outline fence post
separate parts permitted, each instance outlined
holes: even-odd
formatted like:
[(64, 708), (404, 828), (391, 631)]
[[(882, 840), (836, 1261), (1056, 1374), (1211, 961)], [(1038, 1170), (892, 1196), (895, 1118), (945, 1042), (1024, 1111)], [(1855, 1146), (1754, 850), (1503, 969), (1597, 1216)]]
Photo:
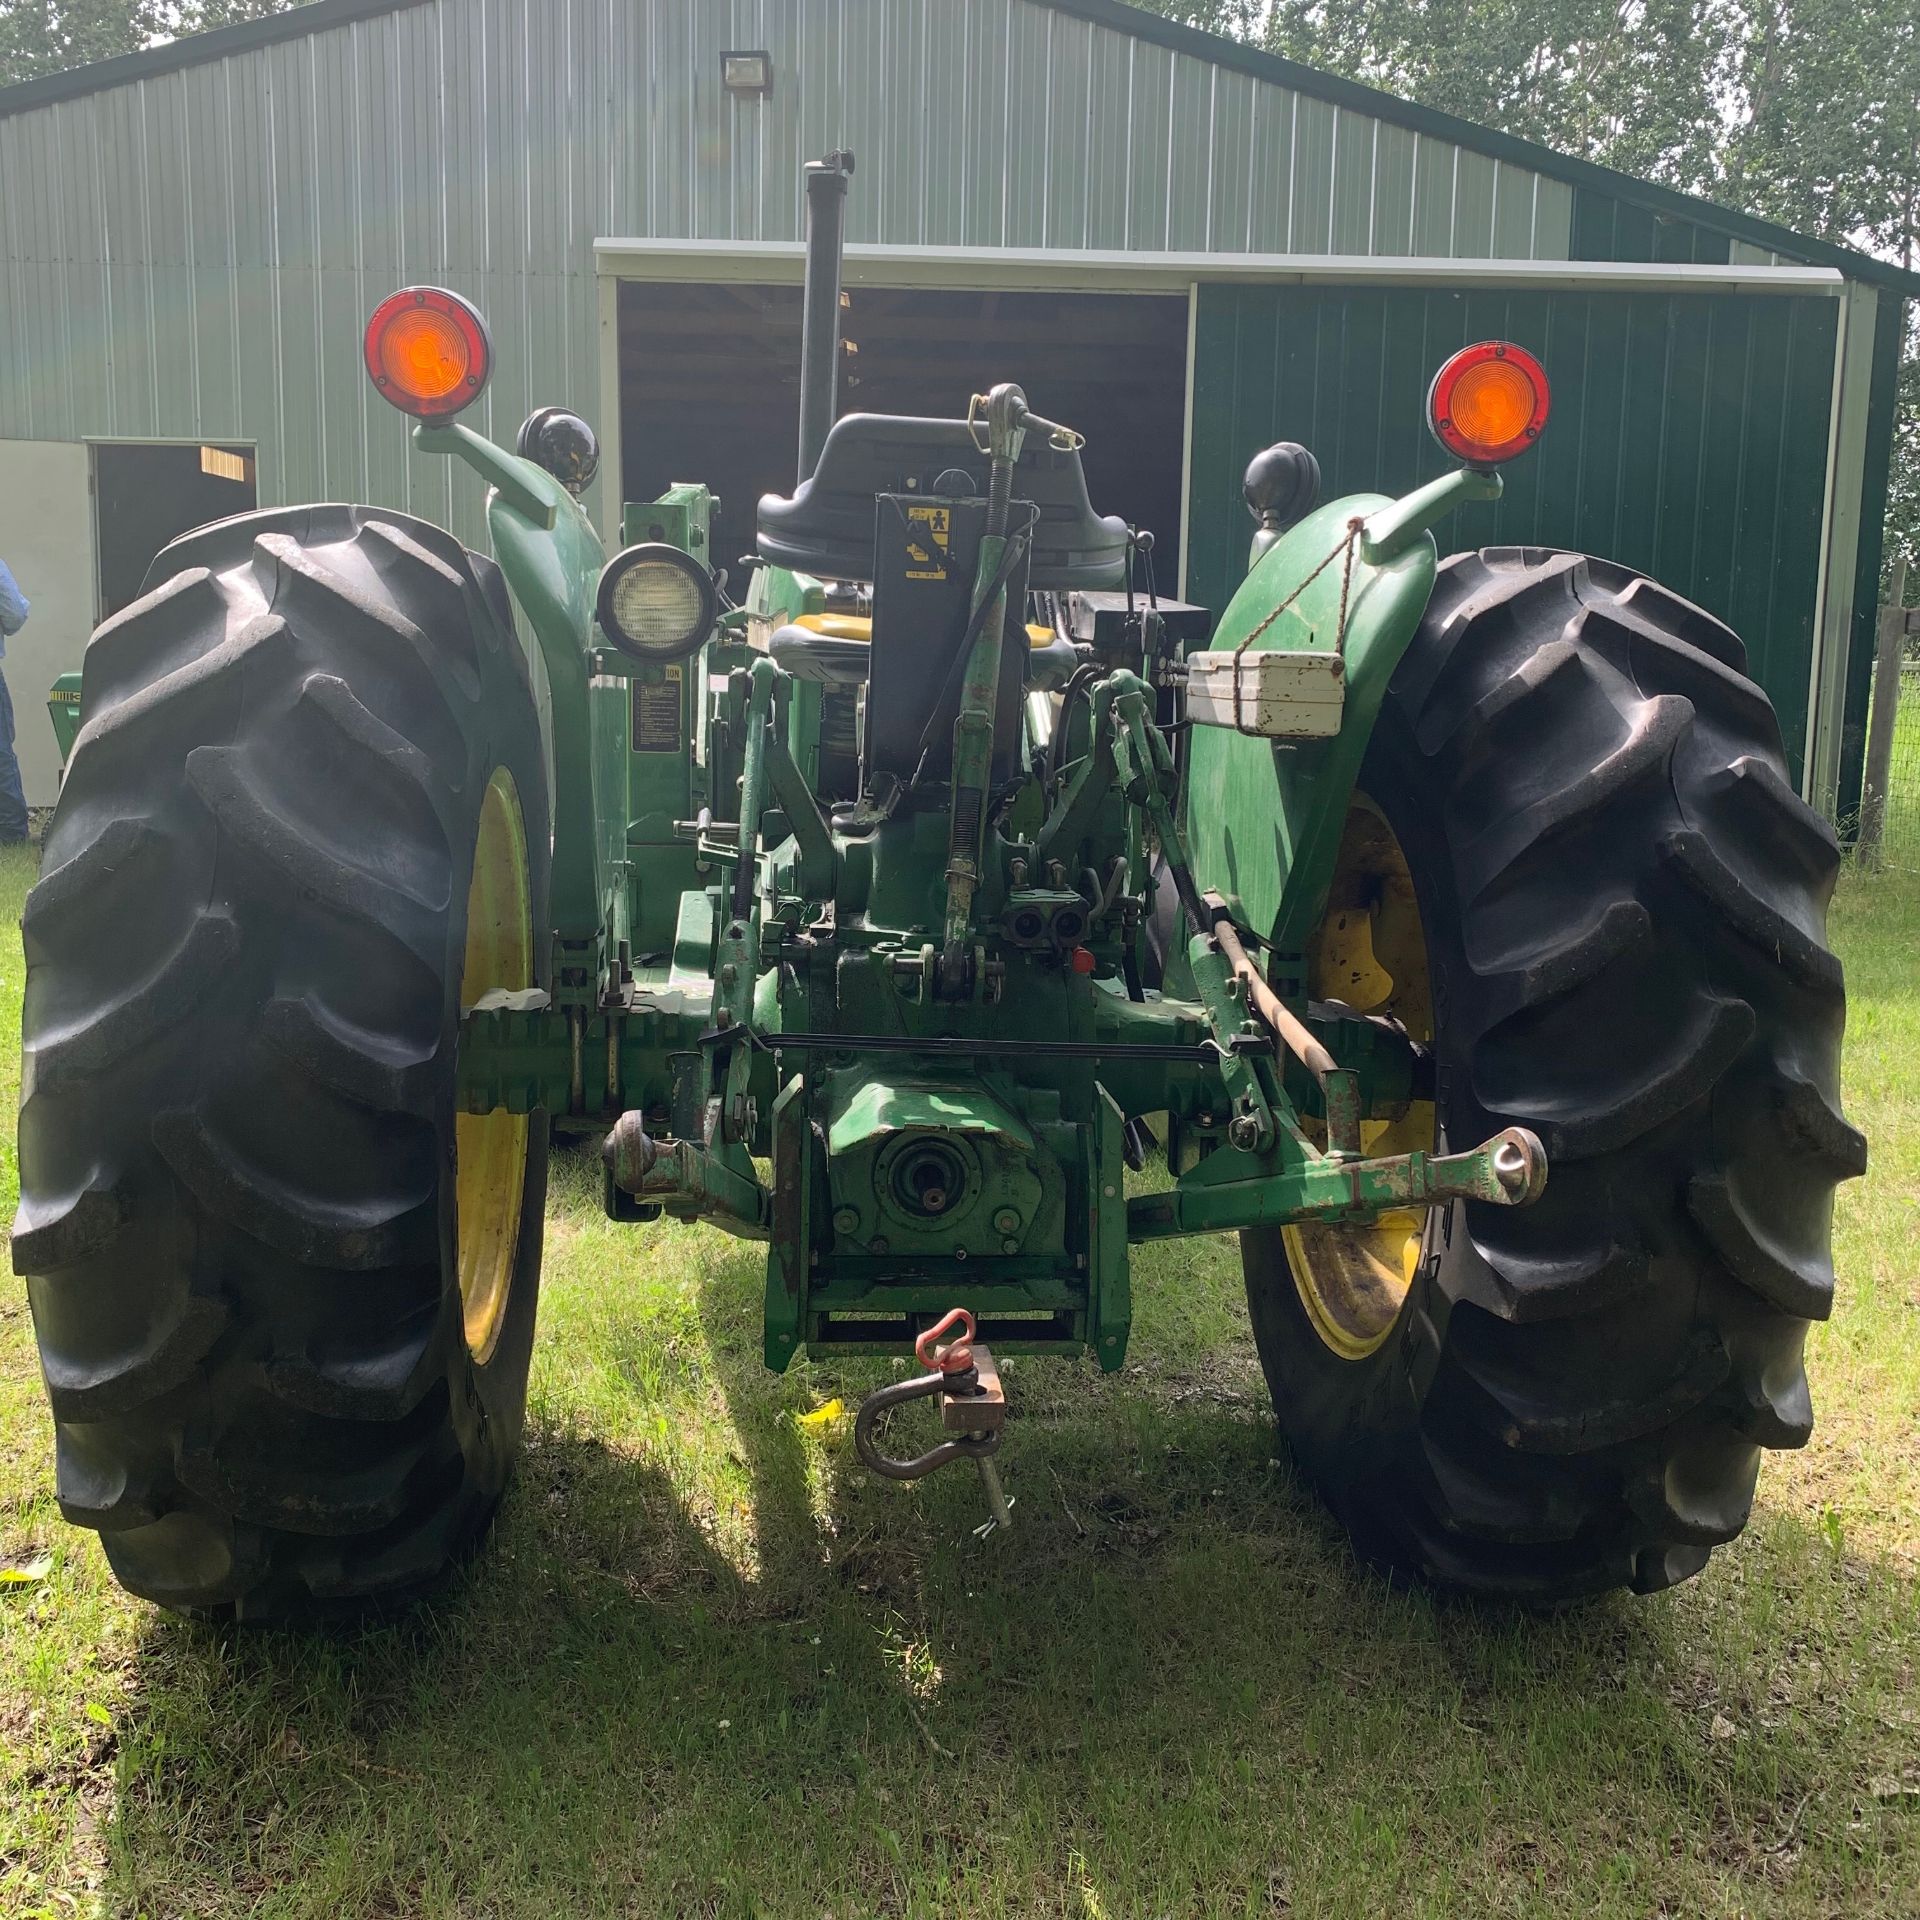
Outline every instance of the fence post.
[(1894, 562), (1889, 599), (1881, 606), (1874, 677), (1871, 721), (1865, 764), (1858, 849), (1861, 858), (1868, 866), (1878, 866), (1881, 856), (1905, 635), (1904, 595), (1908, 563), (1904, 553)]

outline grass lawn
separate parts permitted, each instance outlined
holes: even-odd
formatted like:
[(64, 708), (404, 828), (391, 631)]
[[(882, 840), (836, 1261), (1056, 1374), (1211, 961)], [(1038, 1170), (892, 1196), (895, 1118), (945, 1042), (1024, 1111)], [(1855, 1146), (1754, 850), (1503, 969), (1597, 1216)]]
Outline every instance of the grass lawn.
[[(356, 1636), (230, 1635), (180, 1623), (118, 1593), (93, 1536), (64, 1528), (51, 1499), (51, 1439), (20, 1285), (0, 1288), (0, 1552), (51, 1568), (0, 1597), (0, 1914), (196, 1915), (1056, 1915), (1915, 1915), (1920, 1898), (1920, 879), (1847, 882), (1834, 921), (1850, 977), (1847, 1107), (1872, 1140), (1873, 1171), (1840, 1197), (1841, 1304), (1811, 1345), (1819, 1430), (1806, 1453), (1769, 1461), (1752, 1530), (1692, 1585), (1652, 1601), (1612, 1600), (1545, 1619), (1438, 1604), (1365, 1575), (1278, 1458), (1227, 1241), (1142, 1253), (1133, 1365), (1116, 1381), (1061, 1362), (1013, 1362), (1015, 1532), (977, 1545), (978, 1486), (956, 1471), (913, 1490), (873, 1484), (853, 1461), (847, 1420), (803, 1416), (886, 1375), (884, 1365), (758, 1367), (758, 1258), (706, 1229), (609, 1227), (583, 1165), (558, 1170), (525, 1467), (474, 1572), (431, 1609)], [(0, 958), (0, 1102), (11, 1110), (20, 959)], [(0, 856), (0, 918), (15, 919), (29, 866)]]

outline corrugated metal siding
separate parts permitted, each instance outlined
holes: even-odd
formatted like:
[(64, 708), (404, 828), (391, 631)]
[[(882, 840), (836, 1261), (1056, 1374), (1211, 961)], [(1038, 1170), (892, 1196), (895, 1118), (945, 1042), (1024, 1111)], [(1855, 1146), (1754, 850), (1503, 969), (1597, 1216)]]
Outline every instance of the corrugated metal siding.
[(1796, 771), (1804, 750), (1837, 310), (1832, 299), (1623, 293), (1471, 293), (1220, 285), (1199, 290), (1187, 584), (1190, 597), (1218, 607), (1243, 575), (1250, 526), (1239, 498), (1240, 476), (1251, 453), (1278, 437), (1304, 441), (1321, 461), (1329, 497), (1352, 490), (1404, 491), (1445, 466), (1425, 427), (1424, 386), (1446, 353), (1476, 338), (1509, 337), (1536, 351), (1555, 380), (1554, 414), (1538, 451), (1509, 468), (1503, 501), (1459, 513), (1439, 534), (1449, 551), (1487, 544), (1542, 544), (1578, 548), (1638, 567), (1727, 620), (1747, 643), (1752, 671), (1774, 700)]
[[(370, 401), (357, 363), (360, 325), (380, 293), (409, 280), (444, 280), (478, 299), (494, 328), (499, 370), (476, 425), (507, 432), (539, 397), (598, 408), (595, 236), (789, 240), (801, 232), (800, 163), (837, 145), (861, 156), (849, 237), (892, 244), (1567, 257), (1578, 196), (1565, 184), (1027, 0), (438, 0), (0, 119), (5, 326), (0, 326), (0, 438), (221, 436), (258, 443), (262, 502), (352, 495), (446, 519), (477, 540), (477, 490), (407, 451), (404, 421)], [(767, 47), (777, 74), (771, 100), (731, 101), (718, 84), (722, 49)]]
[(1656, 214), (1643, 207), (1627, 204), (1588, 188), (1574, 190), (1570, 241), (1571, 257), (1578, 259), (1707, 264), (1727, 264), (1736, 244), (1742, 244), (1742, 259), (1749, 259), (1758, 251), (1689, 220)]

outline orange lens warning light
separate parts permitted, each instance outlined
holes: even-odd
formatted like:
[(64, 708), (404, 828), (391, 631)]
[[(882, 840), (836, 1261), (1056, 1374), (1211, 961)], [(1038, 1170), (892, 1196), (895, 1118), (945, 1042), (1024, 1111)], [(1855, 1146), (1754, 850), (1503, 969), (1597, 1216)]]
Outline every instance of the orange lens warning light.
[(412, 287), (393, 294), (374, 311), (365, 335), (365, 360), (369, 375), (380, 394), (403, 412), (423, 420), (448, 418), (478, 399), (490, 372), (491, 346), (484, 319), (470, 303), (440, 288)]
[(1435, 376), (1429, 395), (1429, 420), (1435, 436), (1447, 450), (1474, 467), (1492, 467), (1532, 448), (1546, 423), (1550, 405), (1549, 383), (1537, 358), (1509, 342), (1482, 342), (1463, 349), (1447, 360)]

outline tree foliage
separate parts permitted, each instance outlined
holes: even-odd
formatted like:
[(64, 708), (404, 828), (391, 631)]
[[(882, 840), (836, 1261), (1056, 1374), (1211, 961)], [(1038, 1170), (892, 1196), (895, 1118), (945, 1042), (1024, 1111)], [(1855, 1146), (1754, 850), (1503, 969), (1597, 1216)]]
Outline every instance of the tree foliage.
[[(1911, 267), (1920, 266), (1920, 9), (1915, 0), (1133, 0), (1172, 19), (1234, 37), (1456, 115)], [(1888, 553), (1903, 549), (1920, 566), (1920, 317), (1910, 305), (1888, 524)]]
[(171, 38), (282, 10), (299, 0), (0, 0), (0, 86), (145, 48)]

